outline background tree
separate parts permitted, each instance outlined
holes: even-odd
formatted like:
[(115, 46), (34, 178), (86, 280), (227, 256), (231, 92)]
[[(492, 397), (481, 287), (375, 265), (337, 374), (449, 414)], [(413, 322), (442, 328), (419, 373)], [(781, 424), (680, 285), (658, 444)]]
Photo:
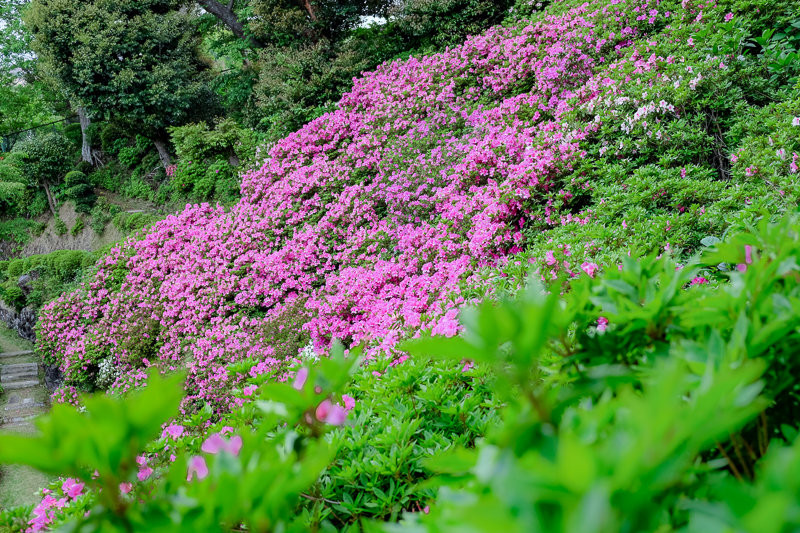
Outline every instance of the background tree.
[(63, 103), (58, 101), (57, 95), (44, 83), (38, 73), (36, 57), (31, 48), (32, 35), (22, 22), (23, 13), (29, 4), (28, 0), (4, 0), (0, 5), (0, 137), (4, 140), (2, 149), (9, 150), (14, 141), (8, 135), (13, 132), (30, 128), (58, 119), (63, 108)]
[(350, 89), (353, 78), (385, 61), (407, 54), (429, 52), (463, 41), (466, 36), (478, 33), (505, 18), (512, 0), (238, 0), (222, 3), (215, 0), (197, 0), (198, 4), (209, 14), (200, 25), (210, 54), (217, 59), (224, 57), (226, 66), (214, 81), (214, 86), (223, 97), (231, 115), (248, 125), (267, 133), (268, 137), (278, 139), (332, 108), (344, 92)]
[(170, 163), (167, 128), (185, 123), (200, 115), (213, 114), (216, 109), (213, 95), (207, 86), (206, 65), (198, 55), (199, 36), (193, 25), (189, 14), (179, 9), (179, 3), (171, 0), (33, 0), (25, 19), (34, 36), (32, 45), (43, 67), (55, 80), (72, 101), (96, 114), (101, 114), (147, 136), (152, 139), (165, 166)]

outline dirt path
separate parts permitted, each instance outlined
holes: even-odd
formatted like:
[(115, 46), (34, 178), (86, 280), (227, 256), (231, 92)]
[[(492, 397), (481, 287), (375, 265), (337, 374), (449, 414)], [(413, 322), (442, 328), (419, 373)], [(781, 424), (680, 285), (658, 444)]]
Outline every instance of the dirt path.
[[(43, 372), (32, 351), (32, 345), (18, 337), (6, 328), (0, 328), (0, 384), (3, 390), (0, 400), (0, 430), (21, 433), (34, 433), (33, 418), (47, 411), (49, 405), (49, 397), (43, 383)], [(0, 465), (0, 509), (36, 504), (39, 500), (37, 492), (51, 481), (48, 477), (31, 468), (15, 465)]]

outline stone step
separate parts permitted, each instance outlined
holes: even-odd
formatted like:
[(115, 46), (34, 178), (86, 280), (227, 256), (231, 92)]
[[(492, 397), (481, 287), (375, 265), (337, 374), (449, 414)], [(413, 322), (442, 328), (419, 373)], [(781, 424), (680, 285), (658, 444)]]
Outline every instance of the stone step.
[(35, 351), (31, 350), (24, 350), (26, 351), (22, 351), (10, 352), (0, 353), (0, 358), (8, 358), (29, 355), (33, 355)]
[(0, 365), (0, 374), (7, 375), (12, 375), (20, 373), (38, 372), (38, 363), (18, 363), (16, 364), (8, 364)]
[(7, 384), (24, 381), (34, 380), (38, 381), (38, 372), (26, 372), (24, 373), (19, 373), (11, 375), (6, 375), (4, 374), (0, 376), (0, 383), (4, 385)]
[(11, 417), (3, 417), (4, 422), (4, 426), (16, 424), (20, 424), (31, 421), (40, 416), (40, 413), (34, 413), (36, 414), (31, 414), (23, 416)]
[(14, 390), (21, 389), (38, 386), (41, 384), (38, 380), (19, 381), (17, 382), (3, 383), (3, 390)]
[(21, 398), (17, 401), (13, 403), (11, 402), (11, 398), (9, 398), (8, 403), (4, 406), (3, 410), (6, 412), (16, 412), (18, 411), (45, 407), (45, 403), (36, 401), (36, 399), (31, 397), (27, 397), (25, 398)]
[(23, 381), (33, 379), (38, 379), (38, 371), (27, 371), (25, 372), (19, 372), (12, 374), (0, 374), (0, 383), (8, 383), (18, 381)]

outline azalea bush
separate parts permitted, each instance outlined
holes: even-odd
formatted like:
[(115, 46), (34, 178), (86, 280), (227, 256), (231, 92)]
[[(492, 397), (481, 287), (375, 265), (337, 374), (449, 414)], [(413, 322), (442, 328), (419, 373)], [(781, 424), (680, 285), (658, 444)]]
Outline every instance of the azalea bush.
[[(320, 352), (336, 339), (351, 347), (365, 342), (369, 356), (392, 354), (398, 341), (426, 327), (452, 336), (458, 329), (455, 317), (460, 306), (501, 286), (518, 286), (530, 266), (545, 276), (578, 276), (600, 264), (659, 249), (687, 254), (700, 246), (700, 238), (736, 227), (763, 208), (779, 212), (797, 200), (763, 174), (757, 178), (740, 174), (731, 159), (743, 138), (730, 136), (736, 116), (756, 115), (768, 101), (784, 98), (792, 88), (757, 77), (766, 67), (758, 54), (748, 52), (743, 61), (694, 43), (693, 36), (712, 27), (714, 39), (724, 43), (727, 30), (714, 26), (735, 23), (745, 32), (759, 32), (765, 21), (727, 4), (701, 8), (690, 4), (636, 2), (579, 4), (559, 2), (435, 55), (388, 63), (361, 77), (333, 110), (273, 145), (263, 166), (242, 176), (241, 201), (229, 209), (196, 204), (156, 224), (144, 238), (120, 245), (99, 262), (97, 275), (77, 290), (54, 301), (41, 313), (39, 353), (63, 370), (68, 385), (93, 389), (99, 361), (112, 357), (120, 369), (118, 390), (150, 365), (164, 369), (189, 367), (189, 392), (223, 411), (232, 405), (231, 393), (247, 376), (224, 370), (233, 363), (258, 357), (262, 372), (289, 364), (294, 355), (277, 348), (300, 327)], [(766, 106), (763, 110), (791, 132), (793, 117)], [(792, 145), (786, 143), (786, 176), (791, 172)], [(290, 313), (297, 327), (278, 328)], [(720, 85), (737, 96), (720, 100)]]
[(499, 525), (512, 531), (603, 531), (629, 529), (645, 531), (789, 531), (796, 526), (797, 396), (792, 377), (798, 370), (792, 356), (800, 324), (800, 222), (790, 216), (772, 224), (766, 216), (748, 230), (720, 239), (708, 236), (703, 253), (683, 264), (656, 254), (575, 279), (564, 276), (546, 286), (534, 278), (515, 296), (500, 296), (460, 312), (461, 333), (455, 337), (432, 336), (429, 331), (399, 345), (407, 356), (363, 364), (358, 352), (335, 348), (330, 359), (304, 349), (305, 362), (279, 374), (250, 372), (261, 363), (254, 359), (234, 365), (250, 377), (234, 392), (236, 408), (220, 416), (207, 401), (201, 409), (187, 410), (180, 373), (167, 380), (150, 377), (142, 393), (77, 399), (85, 413), (60, 405), (40, 425), (39, 437), (5, 436), (0, 439), (0, 460), (25, 463), (66, 477), (47, 490), (29, 520), (32, 529), (62, 524), (70, 530), (98, 531), (104, 528), (230, 530), (243, 524), (255, 531), (289, 530), (494, 531)]

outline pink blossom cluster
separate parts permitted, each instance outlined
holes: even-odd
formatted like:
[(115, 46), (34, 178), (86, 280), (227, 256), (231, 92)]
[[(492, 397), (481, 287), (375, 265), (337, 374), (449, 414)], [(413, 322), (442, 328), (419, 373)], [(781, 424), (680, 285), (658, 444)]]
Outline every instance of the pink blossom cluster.
[(49, 489), (43, 490), (43, 499), (34, 508), (32, 512), (32, 518), (28, 523), (30, 527), (25, 531), (30, 532), (36, 532), (48, 529), (48, 525), (52, 523), (55, 519), (58, 511), (67, 507), (76, 499), (84, 493), (84, 484), (72, 478), (68, 478), (63, 481), (61, 488), (62, 496), (58, 497)]
[[(621, 60), (642, 69), (653, 68), (657, 60), (628, 52), (632, 42), (663, 17), (652, 0), (601, 0), (512, 27), (496, 27), (444, 53), (385, 64), (356, 81), (337, 108), (274, 145), (264, 166), (243, 176), (241, 201), (229, 211), (207, 205), (192, 205), (160, 222), (141, 240), (130, 240), (100, 261), (94, 280), (46, 305), (40, 315), (40, 351), (57, 361), (70, 384), (92, 377), (99, 361), (112, 356), (123, 372), (111, 389), (121, 392), (144, 383), (144, 368), (155, 365), (164, 371), (188, 367), (188, 394), (224, 408), (234, 404), (231, 392), (253, 374), (230, 371), (230, 365), (248, 359), (258, 360), (259, 375), (281, 366), (275, 351), (282, 339), (270, 326), (300, 306), (297, 328), (304, 328), (320, 351), (336, 338), (351, 346), (367, 342), (371, 353), (391, 353), (397, 341), (422, 329), (453, 336), (457, 331), (456, 310), (466, 300), (462, 290), (483, 283), (475, 272), (520, 251), (531, 203), (583, 155), (578, 142), (599, 127), (591, 121), (575, 126), (562, 117), (608, 90), (603, 79), (594, 75), (598, 67)], [(668, 102), (645, 103), (640, 118), (675, 112)], [(588, 213), (553, 222), (587, 224)], [(579, 267), (592, 277), (598, 265), (586, 262)], [(339, 413), (326, 405), (321, 415), (339, 420)]]

